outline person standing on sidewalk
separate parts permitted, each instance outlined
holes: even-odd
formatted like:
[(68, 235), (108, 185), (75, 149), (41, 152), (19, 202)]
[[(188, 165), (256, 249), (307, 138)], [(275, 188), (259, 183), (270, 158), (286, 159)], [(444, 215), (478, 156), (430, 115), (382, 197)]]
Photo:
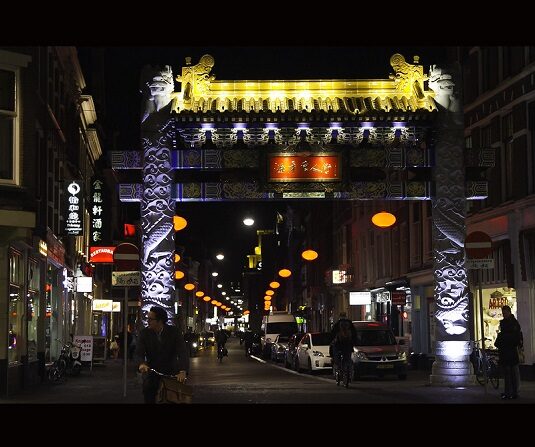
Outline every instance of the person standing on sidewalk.
[(155, 403), (161, 377), (150, 371), (151, 368), (166, 375), (176, 375), (179, 382), (185, 382), (189, 366), (189, 359), (183, 335), (178, 328), (167, 324), (167, 313), (162, 307), (152, 306), (148, 314), (148, 327), (142, 329), (138, 337), (135, 355), (139, 363), (138, 370), (142, 373), (144, 402), (150, 404)]
[(494, 345), (499, 349), (499, 364), (502, 366), (504, 375), (504, 393), (500, 394), (502, 399), (514, 399), (518, 398), (518, 391), (520, 382), (518, 348), (521, 342), (521, 329), (519, 323), (511, 312), (511, 308), (506, 304), (502, 309), (503, 318), (500, 322), (500, 331)]

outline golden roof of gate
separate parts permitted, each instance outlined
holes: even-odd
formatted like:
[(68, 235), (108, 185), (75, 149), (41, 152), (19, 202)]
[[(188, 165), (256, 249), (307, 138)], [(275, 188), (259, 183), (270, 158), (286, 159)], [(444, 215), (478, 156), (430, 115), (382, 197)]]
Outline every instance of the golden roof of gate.
[(232, 111), (239, 112), (254, 112), (321, 111), (340, 111), (363, 115), (374, 112), (398, 112), (433, 111), (437, 109), (434, 99), (434, 92), (425, 88), (425, 82), (428, 78), (419, 62), (419, 56), (414, 56), (414, 64), (408, 63), (402, 54), (394, 54), (389, 60), (395, 72), (386, 79), (362, 80), (358, 79), (288, 80), (217, 80), (210, 72), (215, 63), (214, 58), (209, 55), (202, 56), (198, 64), (191, 66), (191, 58), (186, 57), (186, 66), (182, 68), (182, 73), (175, 78), (181, 85), (181, 91), (175, 93), (174, 110), (178, 112), (185, 110), (200, 112)]

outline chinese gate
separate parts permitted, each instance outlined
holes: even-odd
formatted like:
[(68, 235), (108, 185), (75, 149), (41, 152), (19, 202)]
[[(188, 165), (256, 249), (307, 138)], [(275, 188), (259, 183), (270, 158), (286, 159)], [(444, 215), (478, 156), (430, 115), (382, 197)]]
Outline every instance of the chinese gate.
[[(112, 158), (113, 169), (142, 169), (144, 184), (121, 184), (119, 194), (122, 202), (140, 202), (142, 234), (142, 310), (144, 317), (152, 305), (162, 306), (172, 317), (174, 290), (173, 266), (175, 202), (200, 201), (229, 201), (315, 198), (339, 200), (432, 200), (437, 343), (431, 383), (466, 384), (473, 381), (468, 357), (471, 351), (468, 329), (468, 291), (464, 249), (466, 200), (486, 198), (486, 181), (465, 179), (465, 167), (488, 167), (493, 165), (492, 150), (464, 150), (463, 118), (455, 69), (446, 70), (432, 66), (426, 74), (416, 58), (412, 65), (397, 53), (389, 60), (395, 73), (389, 79), (373, 80), (249, 81), (220, 81), (210, 74), (215, 59), (205, 54), (195, 66), (188, 61), (176, 79), (181, 85), (181, 92), (175, 92), (171, 67), (154, 70), (146, 80), (145, 110), (142, 117), (142, 151), (114, 152)], [(202, 171), (233, 172), (232, 178), (227, 175), (219, 181), (203, 181)], [(186, 170), (197, 170), (199, 181), (173, 182)], [(409, 171), (427, 173), (423, 177), (410, 179)]]

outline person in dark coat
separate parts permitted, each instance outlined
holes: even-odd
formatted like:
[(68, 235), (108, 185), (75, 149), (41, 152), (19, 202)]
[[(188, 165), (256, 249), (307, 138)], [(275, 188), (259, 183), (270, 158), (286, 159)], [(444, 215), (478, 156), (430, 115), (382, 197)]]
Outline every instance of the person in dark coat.
[(137, 340), (136, 353), (136, 358), (139, 362), (138, 370), (143, 374), (143, 391), (145, 403), (155, 403), (161, 377), (148, 369), (150, 368), (167, 375), (176, 375), (178, 382), (185, 382), (189, 366), (189, 357), (182, 332), (176, 327), (167, 324), (167, 313), (162, 307), (153, 306), (148, 313), (148, 326), (141, 331)]
[(521, 329), (519, 323), (511, 312), (511, 308), (505, 304), (502, 308), (503, 319), (500, 322), (500, 331), (496, 340), (495, 345), (499, 351), (499, 365), (503, 368), (504, 380), (504, 393), (500, 394), (502, 399), (514, 399), (518, 398), (519, 379), (519, 366), (518, 348), (521, 338)]

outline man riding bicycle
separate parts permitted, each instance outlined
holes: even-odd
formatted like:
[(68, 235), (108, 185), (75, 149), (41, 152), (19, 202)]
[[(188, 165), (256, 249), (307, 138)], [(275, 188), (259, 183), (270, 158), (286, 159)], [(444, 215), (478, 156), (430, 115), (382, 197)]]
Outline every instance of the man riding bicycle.
[[(351, 357), (356, 340), (356, 331), (351, 321), (346, 318), (341, 318), (334, 327), (332, 333), (334, 337), (330, 346), (330, 353), (333, 360), (334, 371), (339, 370), (343, 367), (349, 370)], [(344, 365), (341, 364), (341, 359), (344, 359)]]
[(219, 354), (220, 348), (224, 354), (225, 350), (225, 344), (228, 338), (227, 332), (222, 329), (220, 329), (216, 331), (215, 336), (215, 340), (217, 344), (217, 351)]

